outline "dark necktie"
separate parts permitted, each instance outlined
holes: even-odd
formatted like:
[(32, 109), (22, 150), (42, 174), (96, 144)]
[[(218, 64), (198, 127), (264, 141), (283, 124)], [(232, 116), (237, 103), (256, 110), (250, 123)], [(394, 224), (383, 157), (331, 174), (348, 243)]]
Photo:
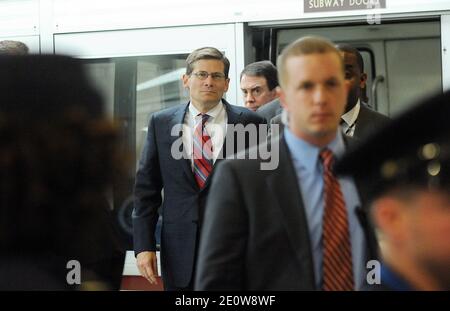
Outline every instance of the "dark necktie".
[(348, 136), (352, 137), (353, 135), (352, 131), (355, 127), (356, 125), (356, 121), (351, 125), (349, 126), (344, 119), (341, 119), (340, 123), (341, 129), (342, 127), (342, 132), (347, 136)]
[(201, 122), (199, 122), (194, 131), (193, 144), (193, 151), (194, 173), (196, 181), (201, 190), (204, 186), (206, 181), (212, 170), (213, 164), (213, 156), (212, 143), (211, 139), (206, 130), (205, 124), (209, 117), (209, 115), (205, 114), (199, 114), (202, 118)]
[(351, 251), (351, 246), (347, 213), (343, 196), (339, 183), (332, 171), (334, 156), (332, 152), (328, 149), (323, 149), (320, 154), (324, 170), (325, 211), (324, 211), (322, 243), (323, 241), (323, 290), (330, 291), (338, 291), (353, 290), (354, 286)]

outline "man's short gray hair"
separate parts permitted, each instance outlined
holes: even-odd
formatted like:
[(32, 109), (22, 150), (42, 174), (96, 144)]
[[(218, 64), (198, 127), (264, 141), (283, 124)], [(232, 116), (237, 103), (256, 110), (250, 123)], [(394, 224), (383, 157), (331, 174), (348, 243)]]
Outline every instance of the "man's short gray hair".
[(0, 55), (26, 55), (29, 53), (29, 49), (27, 45), (22, 42), (18, 41), (8, 40), (2, 40), (4, 41), (0, 41)]

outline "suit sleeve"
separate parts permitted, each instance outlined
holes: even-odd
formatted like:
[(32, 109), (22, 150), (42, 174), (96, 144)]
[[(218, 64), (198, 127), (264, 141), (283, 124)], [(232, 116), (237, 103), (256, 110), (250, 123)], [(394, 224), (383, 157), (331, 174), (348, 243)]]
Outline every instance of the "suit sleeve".
[(158, 219), (158, 209), (162, 202), (161, 191), (163, 187), (158, 154), (155, 129), (155, 119), (153, 114), (150, 121), (147, 135), (136, 176), (134, 192), (134, 208), (132, 217), (133, 227), (134, 250), (136, 255), (143, 251), (156, 251), (156, 247), (155, 230)]
[(246, 148), (250, 148), (255, 146), (260, 143), (264, 143), (267, 139), (268, 133), (268, 128), (267, 120), (260, 116), (255, 113), (251, 112), (251, 113), (247, 118), (246, 126), (248, 124), (255, 124), (257, 127), (257, 139), (256, 141), (252, 141), (249, 137), (247, 137)]
[(244, 289), (244, 282), (245, 278), (244, 274), (248, 228), (247, 221), (247, 213), (244, 205), (242, 189), (243, 188), (227, 160), (219, 165), (213, 177), (212, 183), (207, 202), (205, 212), (205, 216), (201, 234), (196, 275), (195, 290), (240, 290)]
[(262, 117), (258, 116), (258, 117), (255, 121), (256, 124), (266, 124), (268, 123), (266, 119)]

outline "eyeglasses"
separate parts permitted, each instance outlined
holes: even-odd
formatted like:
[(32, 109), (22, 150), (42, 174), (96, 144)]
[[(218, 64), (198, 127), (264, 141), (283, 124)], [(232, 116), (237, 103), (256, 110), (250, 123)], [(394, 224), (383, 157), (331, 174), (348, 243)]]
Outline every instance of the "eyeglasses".
[(207, 76), (211, 76), (213, 80), (218, 81), (222, 80), (226, 78), (225, 74), (218, 72), (209, 73), (205, 71), (198, 71), (200, 72), (192, 73), (192, 75), (194, 75), (200, 80), (205, 80), (209, 77)]

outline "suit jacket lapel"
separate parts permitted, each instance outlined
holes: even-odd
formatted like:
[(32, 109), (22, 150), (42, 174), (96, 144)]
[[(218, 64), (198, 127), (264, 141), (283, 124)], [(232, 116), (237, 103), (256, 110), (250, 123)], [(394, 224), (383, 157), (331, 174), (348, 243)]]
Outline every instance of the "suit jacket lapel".
[(291, 246), (294, 250), (297, 258), (305, 274), (305, 281), (314, 287), (315, 283), (314, 268), (307, 221), (296, 173), (286, 144), (284, 139), (280, 137), (279, 144), (279, 167), (267, 178), (267, 183), (278, 203), (278, 207), (281, 209), (285, 226), (288, 234)]
[(229, 127), (231, 125), (235, 125), (241, 123), (242, 123), (241, 116), (242, 112), (239, 112), (234, 109), (229, 103), (224, 100), (222, 100), (224, 104), (226, 110), (227, 116), (227, 129), (222, 148), (221, 152), (218, 154), (220, 155), (217, 161), (216, 162), (221, 160), (227, 157), (228, 156), (226, 146), (227, 139), (231, 139), (229, 135), (234, 135), (234, 142), (236, 142), (237, 137), (235, 131), (231, 131)]
[(366, 132), (367, 129), (372, 127), (371, 125), (372, 123), (370, 119), (370, 115), (369, 114), (370, 110), (361, 103), (360, 106), (360, 110), (357, 118), (356, 125), (354, 133), (354, 137), (360, 138), (361, 134), (362, 133)]
[[(179, 126), (184, 124), (185, 114), (187, 113), (189, 102), (188, 104), (180, 106), (174, 113), (168, 123), (168, 134), (170, 138), (170, 144), (169, 148), (171, 148), (174, 142), (178, 139), (182, 139), (182, 128), (181, 126), (178, 135), (174, 136), (171, 135), (172, 128), (175, 126)], [(184, 172), (187, 178), (192, 185), (198, 188), (191, 166), (191, 161), (187, 158), (185, 150), (184, 144), (182, 144), (183, 159), (177, 160), (181, 165)]]

